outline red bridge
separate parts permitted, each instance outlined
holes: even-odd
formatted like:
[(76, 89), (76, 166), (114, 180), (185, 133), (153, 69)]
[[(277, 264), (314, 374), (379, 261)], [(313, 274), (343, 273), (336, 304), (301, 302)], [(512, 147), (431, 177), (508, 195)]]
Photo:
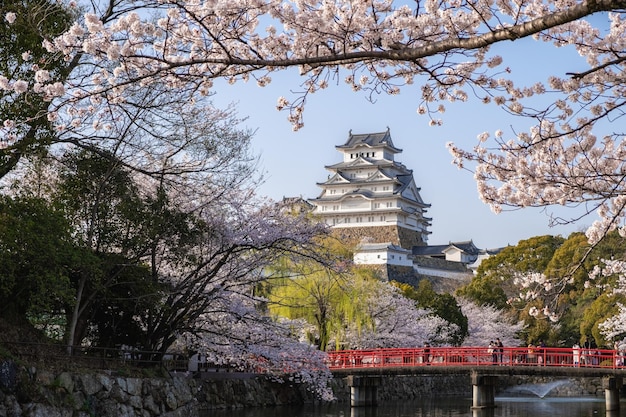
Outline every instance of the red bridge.
[(495, 388), (499, 376), (518, 375), (535, 375), (561, 377), (601, 377), (605, 391), (607, 410), (618, 410), (620, 402), (620, 392), (623, 386), (623, 379), (626, 378), (625, 352), (601, 349), (567, 348), (515, 347), (494, 348), (486, 347), (431, 347), (421, 348), (350, 350), (329, 352), (329, 367), (335, 376), (346, 376), (348, 385), (351, 389), (351, 402), (352, 406), (371, 405), (376, 404), (377, 388), (384, 380), (384, 376), (401, 375), (466, 374), (470, 376), (473, 393), (473, 408), (495, 407)]
[(332, 371), (343, 369), (408, 367), (469, 367), (473, 368), (487, 366), (523, 367), (536, 366), (567, 368), (625, 369), (626, 352), (605, 349), (520, 347), (491, 348), (487, 347), (431, 347), (429, 348), (390, 348), (378, 349), (333, 351), (329, 352), (329, 366)]

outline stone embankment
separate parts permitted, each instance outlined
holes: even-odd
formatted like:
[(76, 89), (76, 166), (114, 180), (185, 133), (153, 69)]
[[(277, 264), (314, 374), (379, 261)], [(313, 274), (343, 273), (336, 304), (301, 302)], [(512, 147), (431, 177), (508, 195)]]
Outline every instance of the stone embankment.
[(201, 417), (211, 409), (300, 404), (314, 400), (303, 387), (272, 381), (267, 378), (235, 373), (218, 372), (210, 378), (193, 379), (182, 373), (166, 378), (143, 378), (116, 376), (111, 373), (82, 373), (56, 372), (20, 369), (10, 361), (0, 362), (0, 417), (154, 417)]
[[(210, 414), (210, 410), (224, 408), (238, 408), (310, 403), (316, 401), (303, 386), (272, 381), (262, 377), (244, 374), (221, 372), (203, 375), (202, 379), (194, 379), (182, 374), (164, 378), (144, 378), (117, 376), (110, 372), (74, 373), (45, 371), (21, 368), (10, 361), (0, 361), (0, 417), (157, 417), (200, 417)], [(431, 396), (435, 393), (461, 397), (471, 397), (472, 391), (469, 377), (465, 375), (433, 375), (429, 376), (394, 376), (384, 377), (378, 392), (378, 398), (380, 402)], [(499, 377), (498, 395), (517, 395), (582, 396), (593, 395), (600, 396), (604, 394), (601, 382), (599, 378), (567, 379), (558, 380), (533, 377)], [(344, 379), (336, 378), (332, 387), (339, 401), (349, 401), (350, 393)]]

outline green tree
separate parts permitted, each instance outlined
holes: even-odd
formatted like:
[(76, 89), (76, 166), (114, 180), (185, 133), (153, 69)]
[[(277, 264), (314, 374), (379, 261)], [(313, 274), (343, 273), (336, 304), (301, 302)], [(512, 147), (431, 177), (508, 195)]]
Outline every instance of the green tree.
[(359, 310), (355, 302), (360, 296), (358, 288), (364, 288), (353, 283), (353, 279), (368, 279), (362, 276), (368, 273), (361, 269), (359, 274), (343, 270), (342, 264), (347, 264), (352, 255), (350, 248), (333, 238), (325, 238), (320, 241), (319, 252), (322, 257), (333, 261), (325, 265), (314, 259), (303, 259), (283, 258), (271, 268), (273, 276), (278, 276), (265, 285), (269, 301), (269, 311), (274, 315), (291, 319), (303, 319), (315, 326), (316, 335), (309, 335), (310, 341), (314, 343), (322, 350), (326, 350), (329, 342), (333, 337), (337, 344), (341, 342), (340, 336), (346, 320), (359, 320)]
[(516, 296), (518, 291), (513, 283), (516, 275), (521, 273), (544, 272), (554, 253), (563, 244), (564, 238), (546, 235), (520, 241), (516, 246), (507, 246), (497, 254), (482, 261), (477, 270), (476, 276), (472, 278), (471, 282), (457, 290), (457, 294), (466, 298), (480, 305), (491, 305), (501, 309), (506, 307), (509, 299)]
[(494, 277), (496, 276), (476, 275), (470, 282), (456, 290), (455, 294), (460, 297), (465, 298), (472, 301), (479, 306), (484, 306), (489, 305), (501, 310), (508, 308), (507, 296), (503, 288), (501, 279)]
[(71, 228), (60, 209), (50, 206), (46, 200), (31, 198), (12, 198), (0, 195), (0, 310), (5, 319), (24, 323), (29, 315), (59, 312), (64, 304), (70, 301), (72, 297), (70, 278), (71, 272), (71, 261), (78, 253), (71, 240)]
[(501, 252), (482, 261), (475, 276), (470, 283), (457, 290), (457, 295), (463, 296), (480, 305), (490, 305), (502, 309), (507, 309), (526, 324), (524, 334), (528, 342), (536, 342), (540, 340), (555, 342), (560, 337), (556, 334), (552, 334), (559, 328), (552, 325), (545, 319), (538, 319), (529, 313), (532, 307), (538, 306), (522, 301), (515, 301), (519, 292), (515, 283), (517, 276), (521, 274), (544, 273), (552, 260), (555, 253), (564, 244), (565, 239), (558, 236), (544, 235), (520, 241), (517, 245), (505, 247)]

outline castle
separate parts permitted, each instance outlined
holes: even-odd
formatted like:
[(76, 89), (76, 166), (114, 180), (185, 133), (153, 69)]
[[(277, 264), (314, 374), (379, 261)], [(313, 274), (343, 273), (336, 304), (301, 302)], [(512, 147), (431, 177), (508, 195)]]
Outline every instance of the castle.
[(394, 145), (389, 129), (384, 132), (360, 134), (349, 133), (346, 143), (335, 148), (342, 154), (342, 162), (324, 167), (331, 172), (326, 181), (317, 184), (322, 190), (318, 197), (309, 200), (314, 214), (332, 228), (339, 237), (357, 248), (354, 257), (355, 263), (377, 267), (386, 278), (415, 285), (422, 279), (429, 279), (438, 290), (448, 291), (471, 280), (473, 272), (482, 259), (498, 251), (479, 250), (472, 242), (451, 242), (446, 245), (428, 245), (429, 229), (432, 219), (426, 216), (430, 204), (424, 202), (415, 183), (412, 171), (394, 158), (403, 151)]

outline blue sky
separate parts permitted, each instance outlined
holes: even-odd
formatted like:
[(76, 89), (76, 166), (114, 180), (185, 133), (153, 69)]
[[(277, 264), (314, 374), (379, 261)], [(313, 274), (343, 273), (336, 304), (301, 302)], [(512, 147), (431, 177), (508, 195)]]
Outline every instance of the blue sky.
[[(257, 191), (278, 201), (283, 197), (301, 196), (308, 199), (318, 196), (321, 189), (315, 184), (325, 180), (330, 173), (323, 167), (341, 161), (341, 155), (334, 147), (345, 142), (351, 129), (355, 133), (380, 132), (390, 128), (395, 145), (403, 150), (396, 158), (411, 169), (424, 201), (431, 204), (428, 214), (432, 219), (430, 244), (443, 244), (453, 241), (472, 240), (480, 248), (494, 248), (516, 243), (520, 240), (544, 234), (568, 236), (571, 232), (583, 230), (594, 220), (588, 217), (580, 224), (549, 228), (547, 214), (540, 209), (525, 209), (494, 214), (478, 197), (475, 183), (470, 172), (458, 170), (451, 162), (452, 158), (444, 146), (450, 141), (469, 149), (477, 143), (477, 135), (484, 131), (495, 132), (498, 128), (509, 134), (513, 126), (517, 131), (528, 130), (530, 122), (512, 118), (494, 105), (484, 105), (475, 101), (454, 105), (445, 102), (447, 110), (442, 116), (444, 123), (441, 127), (429, 127), (427, 117), (417, 115), (419, 83), (403, 88), (399, 96), (377, 95), (375, 103), (368, 102), (364, 93), (356, 93), (342, 83), (310, 96), (305, 111), (305, 127), (294, 133), (285, 112), (278, 112), (275, 108), (277, 98), (282, 95), (291, 98), (290, 91), (297, 91), (301, 82), (296, 69), (274, 74), (272, 84), (261, 89), (253, 82), (233, 85), (217, 84), (215, 103), (219, 105), (235, 101), (240, 116), (248, 116), (245, 126), (257, 130), (252, 146), (260, 156), (261, 168), (266, 174), (266, 181)], [(499, 45), (498, 49), (516, 80), (545, 81), (549, 74), (562, 75), (566, 72), (584, 68), (582, 60), (574, 51), (545, 46), (528, 39)], [(556, 208), (557, 212), (568, 214), (562, 209)]]

